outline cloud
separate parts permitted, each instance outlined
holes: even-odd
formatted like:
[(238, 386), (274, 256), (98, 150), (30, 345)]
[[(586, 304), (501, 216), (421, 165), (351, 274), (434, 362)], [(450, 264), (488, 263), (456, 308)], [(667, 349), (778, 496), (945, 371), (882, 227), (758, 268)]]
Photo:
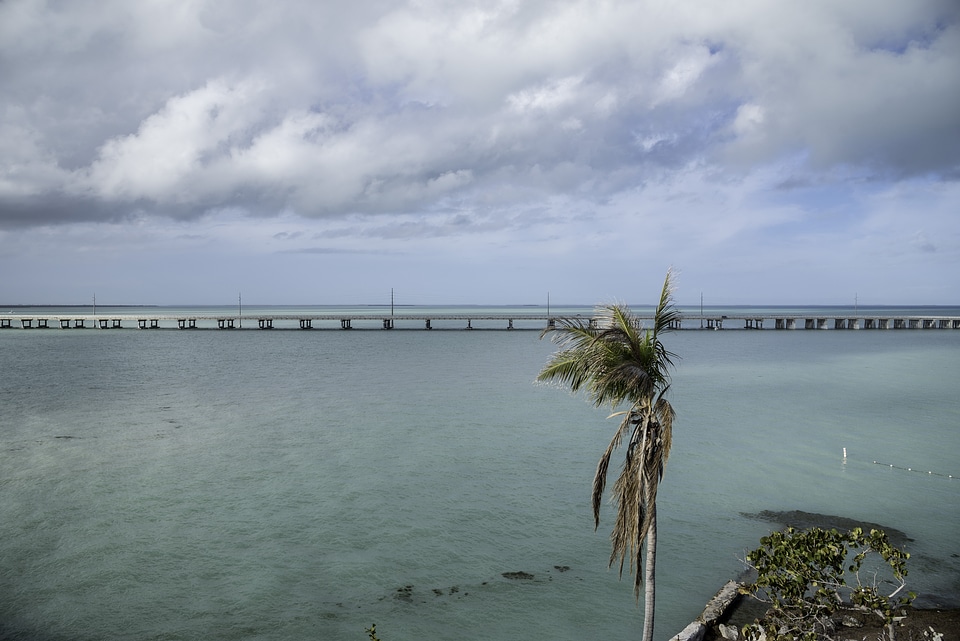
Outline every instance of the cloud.
[(231, 87), (220, 81), (213, 81), (196, 90), (170, 99), (160, 111), (146, 119), (135, 134), (110, 139), (104, 143), (86, 175), (80, 179), (83, 189), (107, 201), (189, 202), (217, 196), (217, 182), (199, 181), (196, 177), (209, 177), (213, 172), (209, 168), (228, 156), (233, 145), (241, 143), (246, 131), (257, 119), (248, 112), (251, 102), (248, 94), (255, 90), (244, 86)]
[(297, 2), (175, 5), (116, 3), (95, 13), (83, 2), (52, 6), (7, 1), (0, 9), (3, 60), (10, 89), (2, 99), (0, 178), (1, 225), (20, 224), (33, 206), (37, 225), (67, 216), (46, 217), (51, 193), (94, 203), (73, 213), (74, 218), (98, 219), (118, 206), (177, 217), (197, 217), (219, 207), (240, 207), (265, 216), (289, 209), (305, 216), (422, 211), (444, 206), (445, 199), (478, 200), (496, 189), (530, 203), (560, 190), (600, 202), (647, 179), (697, 161), (740, 174), (801, 154), (805, 172), (816, 174), (847, 166), (905, 177), (930, 173), (955, 176), (959, 162), (960, 88), (960, 10), (953, 2), (791, 3), (778, 7), (751, 1), (734, 8), (625, 2), (464, 3), (424, 0), (419, 2), (359, 3), (348, 11)]
[[(179, 3), (76, 0), (68, 3), (0, 1), (0, 227), (5, 242), (49, 250), (52, 237), (67, 243), (83, 228), (85, 246), (100, 228), (112, 242), (165, 251), (234, 251), (246, 256), (322, 257), (342, 251), (351, 256), (497, 257), (505, 266), (537, 257), (570, 262), (589, 249), (591, 266), (614, 260), (603, 247), (642, 237), (643, 255), (664, 263), (722, 261), (731, 253), (799, 263), (819, 243), (834, 250), (853, 242), (868, 260), (906, 255), (953, 265), (960, 152), (960, 8), (954, 0), (816, 2), (747, 0), (730, 6), (681, 1), (358, 0), (350, 3), (318, 3), (295, 0)], [(905, 227), (904, 209), (924, 222)]]

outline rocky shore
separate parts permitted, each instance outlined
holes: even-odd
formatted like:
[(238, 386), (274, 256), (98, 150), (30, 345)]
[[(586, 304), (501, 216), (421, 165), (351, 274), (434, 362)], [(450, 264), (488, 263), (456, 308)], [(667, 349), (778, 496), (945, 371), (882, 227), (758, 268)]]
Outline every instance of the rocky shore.
[[(854, 641), (960, 641), (960, 605), (949, 599), (935, 599), (928, 596), (922, 602), (924, 607), (906, 608), (904, 617), (891, 630), (864, 613), (846, 611), (839, 614), (836, 623), (836, 633), (833, 638)], [(739, 594), (738, 589), (743, 583), (749, 583), (749, 579), (741, 577), (724, 585), (708, 603), (699, 617), (669, 641), (709, 641), (736, 640), (740, 638), (739, 630), (765, 615), (767, 605), (751, 597)], [(857, 527), (884, 530), (895, 545), (906, 546), (911, 540), (905, 533), (879, 524), (856, 521), (842, 517), (797, 511), (782, 512), (765, 511), (745, 516), (800, 529), (813, 527), (834, 528), (841, 530)]]
[[(894, 626), (892, 632), (885, 626), (877, 624), (875, 618), (856, 612), (843, 612), (836, 621), (837, 632), (834, 638), (855, 641), (960, 641), (960, 609), (935, 609), (907, 608), (903, 619)], [(766, 604), (738, 593), (739, 583), (731, 580), (722, 587), (708, 603), (700, 617), (669, 641), (736, 641), (741, 638), (740, 629), (764, 615)]]

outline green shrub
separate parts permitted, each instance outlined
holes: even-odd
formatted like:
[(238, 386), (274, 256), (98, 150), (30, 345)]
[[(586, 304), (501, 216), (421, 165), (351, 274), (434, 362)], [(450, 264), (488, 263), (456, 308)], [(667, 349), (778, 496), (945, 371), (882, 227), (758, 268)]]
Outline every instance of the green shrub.
[[(758, 572), (757, 580), (740, 591), (770, 603), (771, 607), (763, 618), (743, 628), (743, 635), (756, 640), (765, 634), (767, 641), (798, 639), (806, 641), (830, 637), (834, 627), (833, 616), (840, 610), (854, 610), (875, 614), (887, 625), (893, 623), (900, 609), (913, 601), (915, 594), (897, 597), (905, 586), (907, 553), (893, 546), (882, 530), (872, 530), (866, 536), (860, 527), (846, 533), (818, 528), (799, 530), (788, 528), (760, 539), (761, 546), (747, 555), (746, 562)], [(884, 595), (880, 590), (883, 585), (896, 586), (890, 594)], [(882, 563), (873, 558), (873, 564), (864, 569), (865, 559), (878, 556)]]

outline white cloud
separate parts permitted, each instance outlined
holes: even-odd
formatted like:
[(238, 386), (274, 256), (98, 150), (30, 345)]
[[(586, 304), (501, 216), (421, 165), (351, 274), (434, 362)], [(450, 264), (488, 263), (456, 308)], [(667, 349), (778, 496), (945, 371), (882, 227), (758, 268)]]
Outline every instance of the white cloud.
[(739, 136), (748, 136), (757, 132), (762, 128), (765, 118), (765, 112), (762, 106), (755, 104), (743, 104), (737, 110), (736, 116), (732, 125), (733, 132)]
[(683, 53), (678, 61), (665, 71), (659, 81), (652, 102), (654, 106), (679, 99), (684, 96), (687, 92), (716, 61), (710, 52), (708, 47), (698, 45)]
[(568, 77), (533, 87), (525, 88), (506, 97), (511, 108), (519, 112), (534, 111), (538, 110), (545, 111), (552, 111), (570, 103), (576, 98), (576, 90), (580, 84), (582, 79), (578, 77)]
[(257, 90), (249, 84), (230, 86), (222, 81), (211, 81), (201, 88), (170, 99), (162, 110), (146, 119), (136, 133), (111, 139), (101, 147), (98, 159), (92, 164), (87, 178), (90, 188), (101, 197), (134, 201), (141, 199), (176, 202), (200, 199), (206, 190), (204, 185), (192, 179), (203, 170), (205, 163), (223, 154), (234, 136), (243, 136), (248, 128), (256, 122), (257, 113), (251, 113), (251, 97)]

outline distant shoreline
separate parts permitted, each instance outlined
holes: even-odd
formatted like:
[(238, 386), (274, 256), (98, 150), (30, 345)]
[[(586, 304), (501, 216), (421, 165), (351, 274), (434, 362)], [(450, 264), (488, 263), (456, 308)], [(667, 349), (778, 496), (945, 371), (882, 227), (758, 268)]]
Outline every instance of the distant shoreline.
[[(6, 304), (0, 303), (0, 309), (86, 309), (94, 307), (90, 304)], [(152, 308), (167, 307), (163, 305), (149, 304), (102, 304), (101, 307), (118, 308), (128, 308), (132, 309), (143, 308)]]

